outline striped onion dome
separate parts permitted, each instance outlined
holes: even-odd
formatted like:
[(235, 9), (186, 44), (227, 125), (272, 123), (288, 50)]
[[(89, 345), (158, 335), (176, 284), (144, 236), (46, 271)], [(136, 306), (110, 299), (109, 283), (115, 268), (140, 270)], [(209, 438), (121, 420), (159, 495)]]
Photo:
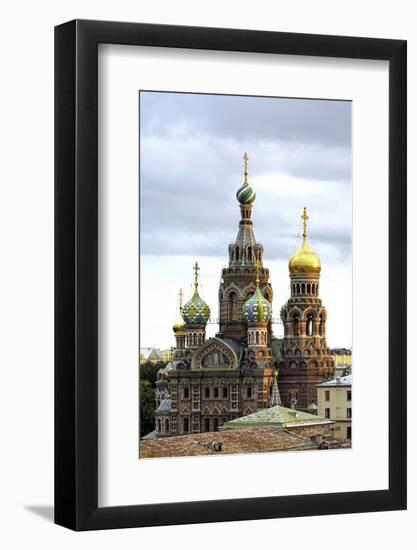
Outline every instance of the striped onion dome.
[(237, 199), (240, 204), (245, 205), (252, 204), (256, 198), (256, 194), (250, 186), (248, 182), (248, 164), (247, 166), (248, 156), (245, 152), (244, 157), (244, 182), (242, 186), (238, 189), (236, 195)]
[(253, 190), (248, 183), (244, 183), (238, 190), (236, 194), (237, 199), (239, 203), (244, 205), (253, 203), (256, 197), (256, 193)]

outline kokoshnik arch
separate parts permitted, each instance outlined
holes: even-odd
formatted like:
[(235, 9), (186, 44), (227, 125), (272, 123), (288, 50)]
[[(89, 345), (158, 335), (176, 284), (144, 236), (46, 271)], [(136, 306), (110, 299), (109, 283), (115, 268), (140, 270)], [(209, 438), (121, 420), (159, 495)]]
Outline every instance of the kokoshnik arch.
[(269, 280), (269, 270), (263, 263), (264, 250), (262, 244), (256, 241), (251, 214), (256, 195), (248, 181), (248, 155), (244, 154), (244, 180), (236, 195), (242, 213), (235, 242), (229, 245), (229, 266), (222, 269), (219, 291), (219, 330), (215, 337), (206, 339), (206, 326), (210, 316), (210, 308), (199, 295), (199, 268), (196, 261), (194, 268), (194, 294), (183, 306), (180, 290), (176, 321), (173, 327), (176, 343), (172, 361), (157, 373), (155, 427), (157, 436), (170, 436), (215, 431), (225, 422), (277, 404), (308, 411), (315, 409), (316, 384), (334, 378), (335, 366), (326, 339), (327, 314), (319, 295), (321, 265), (320, 258), (310, 249), (307, 238), (307, 209), (302, 210), (303, 232), (300, 248), (289, 260), (291, 294), (280, 313), (284, 328), (283, 339), (274, 338), (272, 327), (272, 306), (273, 292)]

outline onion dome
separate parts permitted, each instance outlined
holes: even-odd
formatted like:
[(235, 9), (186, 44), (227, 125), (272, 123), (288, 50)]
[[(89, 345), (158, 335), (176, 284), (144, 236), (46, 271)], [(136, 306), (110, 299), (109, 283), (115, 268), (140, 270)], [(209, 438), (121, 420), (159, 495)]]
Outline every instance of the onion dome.
[(182, 289), (180, 289), (178, 297), (178, 303), (176, 319), (174, 324), (172, 328), (176, 336), (184, 336), (186, 335), (185, 324), (182, 314), (182, 308), (183, 310), (182, 302), (183, 296)]
[(308, 217), (306, 208), (304, 207), (303, 213), (301, 217), (303, 220), (303, 240), (299, 250), (289, 259), (289, 268), (290, 274), (320, 274), (321, 268), (320, 257), (311, 250), (307, 242), (307, 233), (306, 229)]
[(272, 310), (271, 305), (267, 299), (263, 295), (259, 287), (259, 262), (257, 262), (257, 269), (256, 288), (255, 292), (246, 302), (243, 307), (243, 312), (245, 317), (249, 323), (267, 323), (271, 318), (272, 314)]
[(210, 315), (210, 308), (202, 299), (199, 295), (198, 290), (198, 273), (199, 269), (197, 261), (194, 267), (195, 275), (194, 285), (195, 289), (192, 298), (182, 307), (182, 316), (187, 326), (206, 325)]
[(240, 204), (245, 205), (252, 204), (256, 198), (256, 194), (250, 186), (248, 182), (248, 166), (247, 162), (248, 160), (248, 156), (245, 152), (244, 157), (244, 182), (242, 186), (238, 189), (236, 195), (237, 199)]
[(164, 398), (160, 403), (159, 407), (158, 407), (157, 411), (162, 412), (167, 412), (171, 411), (172, 407), (172, 403), (171, 399), (167, 398)]

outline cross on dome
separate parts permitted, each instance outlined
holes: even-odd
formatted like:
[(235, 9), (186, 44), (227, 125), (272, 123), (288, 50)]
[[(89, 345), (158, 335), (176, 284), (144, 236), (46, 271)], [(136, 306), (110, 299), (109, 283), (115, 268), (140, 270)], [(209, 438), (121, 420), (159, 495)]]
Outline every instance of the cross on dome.
[(307, 236), (307, 222), (309, 218), (306, 207), (304, 207), (303, 212), (303, 213), (301, 216), (301, 217), (303, 221), (303, 237), (306, 238)]

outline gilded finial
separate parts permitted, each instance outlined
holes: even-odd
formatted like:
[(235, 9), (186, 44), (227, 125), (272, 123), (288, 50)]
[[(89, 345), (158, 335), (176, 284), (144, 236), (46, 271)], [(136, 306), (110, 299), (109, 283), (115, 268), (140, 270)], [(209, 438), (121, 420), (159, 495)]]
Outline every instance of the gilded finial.
[(306, 207), (304, 207), (303, 212), (303, 213), (301, 216), (301, 217), (303, 221), (303, 238), (306, 239), (307, 235), (307, 222), (309, 218)]
[(198, 272), (200, 269), (198, 265), (198, 262), (196, 261), (193, 269), (194, 269), (195, 274), (194, 277), (194, 281), (195, 291), (197, 291), (198, 285)]
[(255, 264), (256, 274), (256, 284), (258, 288), (259, 286), (260, 280), (259, 275), (260, 267), (260, 263), (258, 259), (257, 259)]
[(248, 185), (248, 160), (249, 158), (247, 152), (245, 152), (243, 157), (244, 163), (244, 184)]

